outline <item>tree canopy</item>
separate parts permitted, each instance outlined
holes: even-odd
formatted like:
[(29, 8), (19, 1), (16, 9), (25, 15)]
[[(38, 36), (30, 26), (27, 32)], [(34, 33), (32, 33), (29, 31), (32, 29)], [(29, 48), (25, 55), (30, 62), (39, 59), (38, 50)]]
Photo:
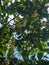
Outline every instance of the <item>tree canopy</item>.
[[(49, 55), (48, 57), (49, 53), (49, 0), (0, 0), (0, 65), (48, 65), (49, 63)], [(18, 58), (20, 55), (20, 59), (17, 58), (16, 55), (17, 54), (15, 50), (18, 50)], [(21, 59), (22, 56), (22, 61)]]

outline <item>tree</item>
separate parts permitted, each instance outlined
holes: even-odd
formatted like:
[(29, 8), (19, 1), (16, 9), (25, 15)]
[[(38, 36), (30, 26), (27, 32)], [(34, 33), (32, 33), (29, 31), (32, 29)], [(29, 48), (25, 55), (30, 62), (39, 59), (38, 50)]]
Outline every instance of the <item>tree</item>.
[[(42, 62), (45, 64), (43, 65), (47, 64), (47, 65), (49, 64), (48, 59), (46, 60), (43, 59), (48, 57), (44, 55), (44, 54), (46, 51), (48, 55), (49, 53), (49, 47), (48, 49), (49, 44), (48, 39), (49, 41), (49, 19), (48, 6), (49, 0), (13, 0), (15, 1), (11, 0), (0, 0), (0, 65), (42, 65)], [(14, 49), (18, 49), (19, 54), (22, 55), (23, 59), (22, 61), (17, 59), (16, 57), (15, 59), (14, 50)], [(36, 57), (37, 55), (37, 59)]]

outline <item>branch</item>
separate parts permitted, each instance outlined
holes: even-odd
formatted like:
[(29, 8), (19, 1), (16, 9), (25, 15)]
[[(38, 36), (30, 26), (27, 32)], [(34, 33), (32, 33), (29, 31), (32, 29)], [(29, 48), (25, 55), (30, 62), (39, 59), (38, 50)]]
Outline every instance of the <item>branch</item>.
[(9, 23), (11, 21), (14, 19), (16, 18), (14, 18), (4, 24), (2, 27), (1, 29), (0, 27), (0, 35), (2, 32), (6, 27)]

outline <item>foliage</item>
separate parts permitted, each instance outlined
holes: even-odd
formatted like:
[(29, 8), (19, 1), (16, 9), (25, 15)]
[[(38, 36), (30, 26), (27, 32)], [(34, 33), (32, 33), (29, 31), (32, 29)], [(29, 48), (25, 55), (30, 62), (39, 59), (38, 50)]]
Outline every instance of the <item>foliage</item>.
[[(43, 59), (47, 57), (45, 56), (44, 55), (45, 52), (49, 53), (49, 49), (48, 46), (49, 42), (47, 42), (49, 39), (49, 15), (47, 9), (48, 9), (48, 5), (47, 5), (49, 2), (49, 0), (21, 0), (17, 1), (19, 0), (14, 0), (14, 3), (13, 0), (0, 0), (0, 65), (42, 65), (42, 61), (44, 64), (44, 65), (49, 64), (48, 61), (49, 60), (45, 60)], [(23, 58), (23, 62), (22, 60), (19, 60), (16, 58), (15, 57), (13, 54), (14, 53), (14, 49), (18, 49), (19, 54), (21, 54)], [(7, 55), (6, 57), (6, 53), (7, 51)], [(35, 58), (36, 56), (37, 54), (37, 58)], [(30, 56), (30, 60), (29, 58)]]

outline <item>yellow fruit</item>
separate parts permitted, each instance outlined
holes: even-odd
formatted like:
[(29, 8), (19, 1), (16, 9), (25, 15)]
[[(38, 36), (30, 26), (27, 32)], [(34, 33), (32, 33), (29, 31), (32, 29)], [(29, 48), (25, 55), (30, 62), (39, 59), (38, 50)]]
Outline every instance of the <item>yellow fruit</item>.
[(9, 40), (8, 43), (11, 44), (12, 44), (12, 40)]

